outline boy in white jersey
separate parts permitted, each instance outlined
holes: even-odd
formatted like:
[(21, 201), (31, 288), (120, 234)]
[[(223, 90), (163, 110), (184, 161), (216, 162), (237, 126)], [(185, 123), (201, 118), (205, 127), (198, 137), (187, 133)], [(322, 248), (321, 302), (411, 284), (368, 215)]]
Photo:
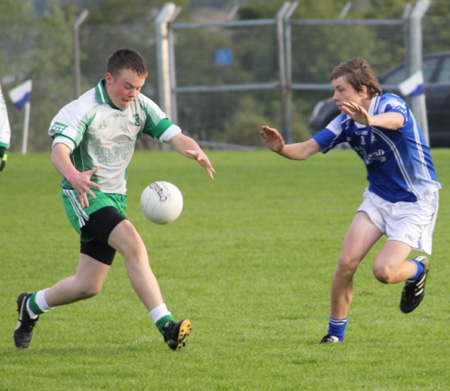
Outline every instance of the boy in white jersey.
[(6, 151), (8, 150), (10, 142), (11, 132), (9, 120), (5, 101), (2, 93), (1, 84), (0, 87), (0, 171), (2, 171), (6, 165), (7, 157)]
[(126, 203), (126, 169), (131, 159), (138, 136), (143, 132), (170, 145), (179, 153), (195, 160), (205, 169), (213, 180), (215, 171), (206, 155), (195, 141), (182, 133), (180, 128), (172, 123), (155, 103), (140, 93), (148, 73), (141, 56), (133, 49), (120, 49), (109, 57), (105, 77), (97, 86), (61, 109), (51, 123), (49, 134), (53, 139), (51, 159), (57, 171), (64, 177), (61, 184), (63, 203), (70, 222), (81, 237), (80, 256), (76, 274), (60, 281), (48, 289), (20, 294), (17, 300), (18, 324), (14, 332), (15, 345), (19, 348), (28, 348), (34, 327), (41, 314), (55, 307), (89, 298), (100, 293), (116, 252), (123, 255), (131, 284), (170, 348), (174, 350), (180, 349), (191, 329), (190, 321), (186, 319), (176, 322), (164, 303), (158, 283), (150, 267), (146, 248), (139, 234), (125, 215)]
[(342, 113), (325, 128), (306, 142), (286, 145), (281, 135), (274, 129), (267, 126), (262, 127), (261, 135), (270, 149), (289, 159), (304, 160), (321, 151), (325, 153), (340, 143), (347, 142), (357, 153), (366, 165), (369, 185), (364, 194), (364, 200), (357, 212), (346, 236), (331, 285), (331, 310), (327, 334), (320, 343), (344, 341), (348, 313), (353, 295), (353, 277), (361, 261), (382, 235), (386, 235), (387, 241), (376, 256), (373, 263), (373, 273), (381, 283), (397, 283), (405, 281), (399, 308), (405, 313), (413, 311), (423, 299), (430, 261), (423, 256), (410, 260), (406, 260), (412, 249), (431, 254), (432, 235), (438, 208), (438, 191), (442, 186), (437, 180), (428, 145), (406, 102), (396, 95), (383, 93), (370, 66), (365, 60), (356, 58), (339, 65), (332, 73), (331, 82), (334, 93), (333, 98)]

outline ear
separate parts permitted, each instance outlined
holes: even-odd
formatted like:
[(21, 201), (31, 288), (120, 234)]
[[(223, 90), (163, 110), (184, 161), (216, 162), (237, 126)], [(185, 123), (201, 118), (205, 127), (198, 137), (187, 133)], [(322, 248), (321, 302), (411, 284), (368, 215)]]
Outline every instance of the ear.
[(362, 85), (360, 88), (359, 93), (360, 96), (367, 96), (368, 92), (368, 89), (366, 85)]
[(112, 74), (108, 72), (107, 72), (105, 76), (105, 80), (108, 85), (109, 85), (113, 84), (114, 78)]

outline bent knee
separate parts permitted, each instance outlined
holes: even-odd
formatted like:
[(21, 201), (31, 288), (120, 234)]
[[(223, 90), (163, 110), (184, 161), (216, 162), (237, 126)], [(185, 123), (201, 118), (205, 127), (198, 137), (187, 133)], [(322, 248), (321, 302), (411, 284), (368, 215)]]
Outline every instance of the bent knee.
[(87, 299), (95, 296), (101, 293), (103, 287), (99, 286), (80, 286), (78, 290), (78, 294), (81, 300), (82, 299)]
[(387, 267), (374, 267), (373, 269), (373, 273), (376, 279), (382, 283), (387, 284), (389, 284), (393, 282), (393, 274), (391, 269)]

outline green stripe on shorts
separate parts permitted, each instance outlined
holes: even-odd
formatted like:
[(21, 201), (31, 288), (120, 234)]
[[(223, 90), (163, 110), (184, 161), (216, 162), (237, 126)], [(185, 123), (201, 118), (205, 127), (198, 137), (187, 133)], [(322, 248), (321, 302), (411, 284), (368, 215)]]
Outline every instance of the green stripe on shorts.
[(112, 194), (104, 193), (96, 189), (91, 189), (96, 197), (95, 199), (88, 195), (89, 206), (83, 209), (79, 201), (79, 198), (75, 190), (67, 189), (62, 189), (61, 194), (64, 208), (69, 221), (73, 227), (81, 236), (81, 240), (85, 242), (93, 239), (93, 237), (81, 231), (81, 229), (89, 219), (89, 216), (98, 210), (107, 206), (111, 206), (117, 209), (121, 215), (126, 218), (127, 196), (119, 194)]

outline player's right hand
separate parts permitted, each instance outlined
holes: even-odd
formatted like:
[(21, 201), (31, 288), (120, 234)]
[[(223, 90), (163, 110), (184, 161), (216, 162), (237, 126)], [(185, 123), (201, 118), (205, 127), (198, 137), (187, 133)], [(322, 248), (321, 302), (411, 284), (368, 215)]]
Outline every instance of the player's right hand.
[(100, 185), (92, 181), (91, 182), (91, 177), (96, 174), (99, 170), (98, 166), (97, 168), (87, 171), (83, 172), (79, 172), (73, 175), (71, 179), (71, 184), (77, 193), (81, 204), (82, 208), (88, 207), (89, 205), (88, 195), (95, 199), (96, 197), (94, 193), (90, 188), (95, 188), (100, 189)]
[(267, 126), (262, 126), (262, 131), (261, 129), (260, 133), (264, 141), (269, 148), (273, 151), (278, 153), (282, 153), (281, 152), (285, 144), (285, 142), (283, 138), (279, 132), (275, 129)]

